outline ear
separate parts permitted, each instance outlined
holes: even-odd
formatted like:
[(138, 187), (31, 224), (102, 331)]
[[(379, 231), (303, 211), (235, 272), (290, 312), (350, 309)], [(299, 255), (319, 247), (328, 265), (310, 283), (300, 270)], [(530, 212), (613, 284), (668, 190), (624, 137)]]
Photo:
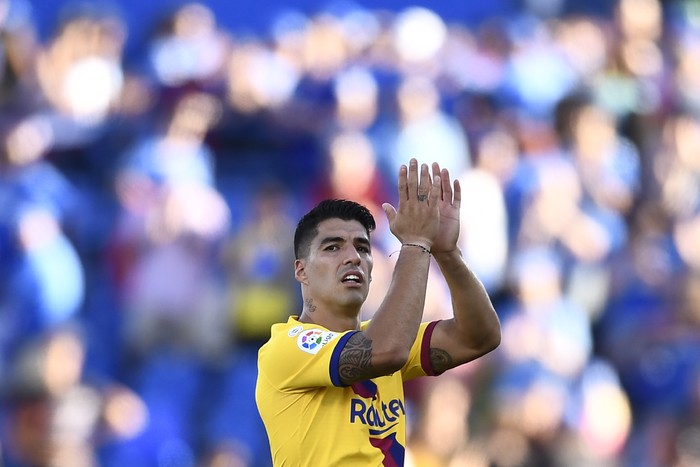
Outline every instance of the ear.
[(302, 284), (308, 285), (308, 279), (305, 268), (306, 264), (304, 259), (297, 259), (294, 263), (295, 272), (294, 276), (297, 281)]

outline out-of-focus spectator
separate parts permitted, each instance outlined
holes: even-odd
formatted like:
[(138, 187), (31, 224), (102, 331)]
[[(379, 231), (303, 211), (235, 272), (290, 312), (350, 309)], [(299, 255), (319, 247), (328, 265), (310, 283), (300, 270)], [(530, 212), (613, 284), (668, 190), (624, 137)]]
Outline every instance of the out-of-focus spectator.
[(588, 202), (592, 202), (597, 208), (624, 217), (629, 214), (633, 206), (641, 184), (641, 166), (638, 151), (629, 140), (617, 133), (615, 117), (601, 107), (594, 105), (583, 105), (572, 113), (571, 120), (571, 144), (569, 149), (576, 166)]
[(225, 242), (221, 252), (227, 292), (226, 305), (226, 320), (222, 325), (227, 334), (228, 351), (218, 357), (221, 361), (216, 387), (216, 400), (207, 404), (205, 420), (207, 443), (214, 460), (219, 457), (235, 464), (263, 466), (270, 465), (269, 448), (261, 419), (254, 404), (249, 404), (250, 398), (254, 398), (257, 369), (257, 349), (269, 336), (271, 324), (286, 320), (301, 304), (296, 282), (287, 272), (294, 262), (293, 244), (287, 234), (295, 228), (292, 198), (283, 186), (267, 183), (256, 187), (257, 195), (239, 227)]
[(513, 43), (508, 65), (501, 92), (510, 97), (515, 105), (524, 111), (545, 119), (550, 116), (557, 102), (565, 96), (578, 85), (577, 77), (572, 67), (554, 41), (548, 28), (544, 24), (524, 17), (521, 22), (514, 27), (515, 32), (511, 34)]
[(271, 325), (286, 319), (299, 305), (296, 282), (289, 278), (288, 269), (294, 262), (292, 244), (287, 236), (290, 230), (294, 228), (292, 204), (289, 193), (282, 187), (271, 184), (260, 185), (254, 202), (240, 226), (223, 244), (222, 263), (225, 269), (227, 285), (227, 318), (229, 338), (234, 342), (249, 342), (256, 346), (268, 337)]
[(454, 116), (444, 111), (441, 107), (439, 90), (434, 82), (426, 76), (409, 75), (401, 82), (397, 92), (397, 97), (399, 112), (393, 150), (391, 154), (391, 167), (396, 169), (414, 154), (433, 154), (433, 158), (443, 167), (449, 167), (457, 173), (462, 173), (472, 162), (465, 133)]
[(470, 438), (468, 421), (472, 407), (472, 397), (464, 383), (456, 377), (449, 376), (441, 379), (439, 383), (432, 384), (423, 396), (419, 407), (414, 407), (418, 413), (411, 427), (411, 448), (409, 452), (407, 466), (423, 467), (442, 466), (447, 464), (457, 453), (468, 445)]
[(30, 117), (14, 124), (3, 136), (0, 160), (0, 228), (2, 232), (2, 252), (0, 298), (2, 333), (3, 364), (10, 364), (22, 344), (38, 338), (58, 325), (77, 318), (85, 297), (85, 270), (74, 244), (66, 234), (66, 228), (75, 219), (78, 199), (75, 187), (52, 165), (43, 159), (53, 141), (47, 122), (38, 117)]
[(116, 11), (94, 5), (86, 5), (82, 7), (76, 5), (74, 11), (69, 7), (65, 12), (66, 16), (48, 45), (40, 53), (36, 60), (37, 74), (42, 93), (51, 107), (56, 113), (57, 138), (59, 143), (68, 144), (81, 141), (96, 126), (104, 122), (113, 111), (122, 91), (124, 76), (121, 62), (124, 43), (127, 34), (126, 25)]
[[(283, 8), (275, 2), (257, 10), (271, 15), (268, 32), (226, 27), (228, 5), (187, 1), (163, 10), (148, 25), (144, 8), (103, 2), (65, 3), (55, 10), (23, 0), (0, 0), (0, 394), (0, 463), (12, 467), (31, 465), (191, 465), (269, 467), (268, 445), (253, 400), (256, 350), (272, 323), (296, 312), (299, 298), (284, 269), (293, 267), (290, 221), (320, 197), (345, 197), (363, 202), (375, 213), (373, 291), (389, 280), (397, 246), (388, 234), (380, 203), (396, 201), (395, 168), (412, 157), (437, 159), (463, 182), (461, 250), (493, 296), (503, 324), (503, 342), (498, 352), (439, 381), (405, 387), (411, 421), (408, 451), (414, 465), (468, 466), (563, 465), (682, 467), (698, 464), (699, 391), (700, 152), (699, 14), (694, 0), (455, 2), (381, 10), (343, 2), (317, 8)], [(444, 318), (450, 305), (445, 289), (429, 286), (424, 319)], [(362, 318), (371, 318), (381, 301), (370, 292)], [(59, 11), (46, 30), (46, 12)], [(450, 17), (437, 11), (470, 12)]]
[(59, 324), (73, 319), (79, 313), (85, 293), (84, 271), (79, 258), (71, 242), (67, 239), (55, 217), (47, 210), (27, 206), (22, 212), (18, 213), (17, 228), (17, 242), (20, 248), (20, 259), (14, 272), (9, 274), (4, 302), (8, 319), (5, 330), (8, 339), (14, 340), (35, 337)]
[(663, 207), (671, 216), (681, 219), (690, 215), (700, 207), (700, 154), (697, 148), (700, 141), (700, 122), (697, 117), (690, 113), (683, 112), (672, 114), (665, 120), (659, 149), (655, 153), (652, 168), (652, 181), (648, 189), (650, 198), (658, 198)]
[(121, 208), (112, 246), (113, 267), (125, 308), (126, 336), (132, 348), (139, 353), (147, 352), (152, 346), (184, 344), (193, 351), (209, 354), (222, 345), (222, 338), (202, 336), (221, 329), (216, 317), (222, 314), (214, 267), (211, 262), (217, 244), (227, 232), (230, 220), (230, 211), (214, 184), (215, 174), (213, 154), (204, 141), (205, 135), (219, 114), (219, 102), (207, 94), (195, 92), (184, 94), (176, 103), (172, 113), (167, 115), (159, 132), (139, 143), (127, 153), (116, 177), (116, 189)]
[(445, 46), (448, 35), (448, 29), (443, 19), (432, 10), (421, 6), (413, 6), (400, 11), (394, 19), (390, 28), (392, 44), (398, 59), (397, 63), (403, 75), (421, 75), (435, 78), (439, 70), (441, 54)]
[(561, 257), (571, 261), (595, 262), (603, 260), (608, 255), (615, 244), (614, 239), (619, 243), (620, 232), (609, 232), (604, 223), (592, 213), (588, 211), (582, 200), (583, 193), (578, 174), (571, 163), (562, 157), (553, 156), (534, 160), (531, 169), (535, 181), (524, 208), (516, 242), (518, 249), (530, 245), (550, 245), (557, 248)]
[[(200, 232), (206, 235), (221, 229), (221, 201), (213, 188), (215, 175), (214, 156), (204, 140), (205, 135), (216, 116), (218, 103), (206, 94), (195, 93), (183, 96), (171, 114), (166, 114), (165, 121), (156, 123), (155, 133), (147, 135), (127, 151), (118, 167), (114, 183), (118, 202), (121, 208), (114, 233), (113, 245), (117, 252), (113, 256), (116, 278), (120, 282), (131, 263), (141, 250), (142, 243), (152, 241), (167, 241), (177, 236), (179, 230)], [(199, 206), (212, 206), (214, 216), (200, 216)], [(194, 196), (186, 196), (189, 190)]]
[(216, 121), (220, 113), (219, 102), (207, 94), (194, 92), (186, 94), (177, 100), (174, 107), (164, 118), (163, 128), (155, 128), (155, 133), (138, 142), (125, 156), (119, 174), (119, 180), (128, 187), (129, 181), (141, 179), (156, 186), (167, 186), (188, 183), (212, 186), (214, 182), (215, 171), (214, 164), (214, 156), (204, 140), (207, 132)]
[(88, 466), (106, 465), (100, 461), (101, 450), (113, 443), (119, 443), (138, 435), (148, 422), (149, 415), (141, 398), (126, 386), (113, 381), (93, 380), (83, 372), (86, 350), (79, 328), (68, 326), (54, 329), (38, 340), (24, 347), (5, 380), (2, 405), (7, 409), (2, 418), (3, 439), (9, 441), (2, 453), (7, 465), (63, 465)]
[(300, 72), (296, 65), (285, 56), (272, 50), (263, 43), (250, 40), (236, 44), (228, 60), (227, 89), (227, 95), (231, 106), (241, 113), (249, 114), (270, 109), (274, 110), (289, 104), (299, 80)]
[(377, 80), (368, 69), (356, 66), (337, 74), (334, 84), (334, 94), (336, 102), (336, 109), (335, 120), (341, 129), (349, 131), (364, 131), (368, 129), (374, 124), (379, 112), (379, 92)]
[(231, 40), (227, 32), (218, 27), (215, 13), (203, 2), (186, 2), (177, 7), (175, 11), (164, 18), (163, 23), (149, 40), (148, 63), (155, 79), (164, 86), (174, 88), (188, 84), (197, 83), (204, 88), (218, 88), (224, 77), (226, 60), (231, 44)]
[(510, 49), (510, 40), (507, 33), (505, 24), (496, 20), (481, 25), (474, 31), (456, 24), (448, 28), (446, 41), (442, 55), (442, 75), (457, 92), (462, 91), (478, 94), (494, 94), (500, 87), (505, 79)]
[(14, 1), (3, 1), (1, 9), (0, 30), (2, 34), (0, 41), (0, 104), (9, 111), (11, 109), (16, 112), (26, 111), (35, 107), (40, 99), (35, 95), (36, 85), (36, 57), (40, 50), (41, 45), (37, 36), (36, 25), (28, 2), (16, 0)]
[(460, 239), (460, 246), (465, 257), (486, 288), (489, 293), (495, 294), (504, 287), (509, 245), (508, 238), (508, 218), (502, 184), (499, 179), (503, 165), (517, 157), (515, 143), (511, 137), (503, 131), (494, 130), (480, 138), (475, 156), (475, 166), (458, 175), (462, 189), (461, 224), (463, 228)]
[(380, 205), (388, 199), (390, 185), (385, 182), (372, 141), (363, 132), (353, 131), (346, 131), (333, 134), (328, 143), (328, 151), (327, 178), (320, 180), (317, 187), (312, 191), (311, 196), (317, 200), (328, 198), (355, 199), (365, 205), (372, 213), (380, 225), (377, 239), (381, 241), (384, 234), (388, 233), (384, 213)]
[[(227, 210), (221, 198), (214, 192), (206, 188), (193, 186), (170, 193), (158, 213), (161, 223), (152, 226), (154, 230), (150, 245), (140, 251), (131, 268), (127, 272), (123, 294), (127, 323), (128, 336), (137, 351), (147, 352), (149, 348), (174, 341), (185, 344), (191, 349), (206, 353), (216, 350), (217, 335), (221, 330), (216, 317), (221, 314), (218, 286), (211, 265), (213, 243), (217, 236), (221, 237), (227, 221)], [(199, 220), (198, 211), (207, 213), (216, 219), (216, 225), (209, 219)]]
[[(561, 261), (553, 252), (541, 247), (530, 248), (514, 254), (510, 280), (514, 286), (515, 302), (502, 305), (503, 321), (502, 361), (494, 382), (494, 427), (490, 430), (489, 453), (495, 461), (509, 465), (559, 465), (558, 457), (565, 451), (555, 451), (545, 447), (563, 442), (565, 448), (567, 436), (584, 441), (586, 426), (580, 427), (572, 415), (582, 408), (578, 390), (581, 379), (588, 371), (593, 350), (593, 338), (591, 324), (585, 310), (566, 296), (563, 288), (564, 272)], [(622, 419), (622, 439), (616, 440), (616, 449), (620, 448), (627, 435), (627, 426)], [(501, 452), (509, 438), (516, 448)], [(583, 410), (590, 410), (584, 401)]]

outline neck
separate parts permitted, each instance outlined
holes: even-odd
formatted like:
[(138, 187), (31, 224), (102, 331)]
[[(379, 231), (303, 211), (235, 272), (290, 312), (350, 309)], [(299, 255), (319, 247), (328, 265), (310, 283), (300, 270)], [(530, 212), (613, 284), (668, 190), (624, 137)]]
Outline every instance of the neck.
[(350, 314), (325, 312), (318, 308), (311, 309), (305, 305), (303, 310), (298, 320), (304, 323), (311, 323), (320, 325), (331, 331), (338, 332), (342, 332), (350, 330), (358, 330), (360, 327), (360, 316), (359, 311)]

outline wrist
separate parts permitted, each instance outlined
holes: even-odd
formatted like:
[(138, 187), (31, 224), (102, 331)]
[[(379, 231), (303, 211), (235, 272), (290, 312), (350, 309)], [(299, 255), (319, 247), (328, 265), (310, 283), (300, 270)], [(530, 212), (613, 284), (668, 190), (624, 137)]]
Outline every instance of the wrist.
[(400, 241), (401, 245), (411, 244), (415, 244), (420, 245), (428, 249), (432, 249), (433, 244), (433, 240), (427, 237), (419, 236), (409, 236), (403, 237), (396, 237)]
[(431, 254), (431, 250), (429, 246), (425, 246), (424, 244), (416, 242), (417, 243), (411, 242), (403, 242), (401, 246), (402, 249), (407, 248), (407, 247), (421, 249), (421, 250), (429, 255)]
[(431, 252), (433, 256), (437, 259), (445, 258), (446, 259), (452, 257), (457, 257), (461, 258), (462, 254), (461, 250), (457, 247), (452, 248), (454, 249), (448, 250), (432, 250)]

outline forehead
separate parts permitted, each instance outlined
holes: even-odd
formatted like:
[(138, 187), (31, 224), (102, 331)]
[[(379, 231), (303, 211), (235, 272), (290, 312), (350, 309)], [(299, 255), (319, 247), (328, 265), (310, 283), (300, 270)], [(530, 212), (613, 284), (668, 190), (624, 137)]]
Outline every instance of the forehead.
[(325, 220), (319, 223), (317, 228), (318, 234), (314, 240), (315, 243), (320, 242), (323, 238), (336, 237), (351, 240), (361, 238), (368, 240), (368, 235), (366, 230), (360, 222), (355, 220), (344, 220), (335, 218)]

